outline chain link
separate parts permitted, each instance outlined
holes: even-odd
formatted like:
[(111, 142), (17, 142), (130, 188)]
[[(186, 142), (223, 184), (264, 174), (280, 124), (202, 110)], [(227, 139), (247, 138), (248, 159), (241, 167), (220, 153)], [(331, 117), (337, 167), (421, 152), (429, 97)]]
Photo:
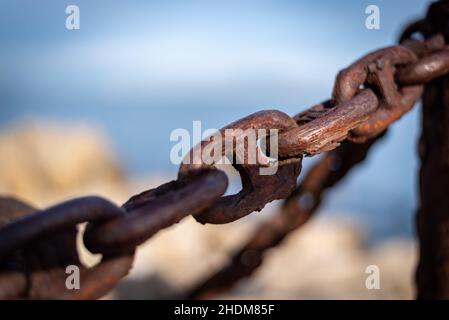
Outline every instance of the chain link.
[[(355, 164), (363, 159), (375, 138), (381, 136), (389, 126), (412, 108), (421, 97), (424, 84), (449, 72), (449, 50), (441, 34), (430, 37), (425, 41), (409, 40), (413, 34), (425, 25), (421, 20), (409, 27), (399, 45), (377, 50), (362, 57), (337, 75), (331, 99), (291, 117), (280, 111), (272, 110), (258, 112), (233, 123), (221, 130), (221, 136), (228, 129), (274, 129), (278, 130), (279, 159), (277, 163), (278, 169), (274, 175), (261, 175), (258, 168), (274, 164), (261, 163), (251, 164), (244, 161), (233, 165), (239, 173), (242, 181), (242, 190), (235, 195), (223, 196), (228, 186), (227, 176), (210, 163), (181, 164), (178, 179), (132, 197), (121, 208), (102, 198), (88, 197), (71, 200), (44, 210), (38, 210), (20, 201), (8, 198), (0, 198), (0, 298), (97, 298), (108, 292), (131, 269), (135, 248), (157, 233), (191, 214), (200, 223), (229, 223), (261, 209), (272, 200), (287, 199), (284, 206), (287, 213), (270, 227), (272, 237), (265, 241), (257, 240), (244, 250), (267, 248), (274, 245), (289, 232), (306, 221), (313, 211), (298, 208), (295, 198), (306, 191), (314, 195), (317, 206), (323, 190), (336, 183)], [(92, 267), (82, 266), (82, 290), (69, 291), (64, 288), (64, 266), (68, 264), (81, 265), (76, 246), (77, 224), (87, 222), (83, 243), (89, 251), (103, 254), (102, 262)], [(296, 185), (303, 157), (334, 150), (317, 166), (327, 170), (315, 169), (297, 189)], [(343, 159), (344, 170), (334, 174), (330, 171), (328, 160)], [(205, 148), (215, 143), (215, 139), (208, 139), (192, 150), (189, 155), (193, 156), (199, 147)], [(222, 153), (214, 156), (228, 156), (223, 148)], [(335, 149), (343, 142), (346, 147)], [(237, 140), (242, 137), (237, 134), (232, 138)]]

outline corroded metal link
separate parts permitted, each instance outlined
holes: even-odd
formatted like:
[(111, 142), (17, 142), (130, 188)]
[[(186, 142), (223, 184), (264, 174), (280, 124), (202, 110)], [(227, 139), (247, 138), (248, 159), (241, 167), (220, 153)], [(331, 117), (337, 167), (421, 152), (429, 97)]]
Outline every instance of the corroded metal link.
[(174, 224), (190, 214), (194, 216), (214, 204), (225, 192), (228, 184), (227, 177), (222, 171), (215, 170), (202, 171), (188, 177), (167, 183), (155, 189), (150, 190), (131, 198), (123, 207), (129, 212), (125, 215), (108, 221), (104, 223), (94, 223), (88, 226), (84, 235), (84, 241), (87, 248), (92, 252), (114, 252), (118, 250), (131, 249), (144, 242), (158, 231)]
[(266, 204), (274, 200), (283, 199), (289, 195), (295, 187), (297, 178), (301, 170), (301, 158), (296, 158), (287, 160), (280, 161), (276, 173), (272, 175), (259, 175), (259, 166), (247, 165), (249, 166), (235, 165), (242, 179), (242, 190), (237, 194), (222, 197), (218, 202), (201, 214), (194, 217), (198, 222), (203, 223), (222, 224), (234, 221), (253, 212), (262, 210)]
[(403, 97), (400, 104), (396, 107), (391, 109), (384, 107), (378, 108), (369, 118), (369, 119), (356, 128), (351, 131), (348, 137), (348, 140), (358, 143), (362, 143), (378, 135), (384, 131), (394, 122), (398, 120), (414, 106), (419, 99), (422, 93), (422, 86), (413, 86), (415, 87), (403, 88)]
[(414, 85), (419, 84), (426, 83), (449, 72), (449, 48), (444, 49), (444, 50), (436, 52), (424, 57), (417, 62), (404, 67), (398, 70), (396, 74), (396, 78), (398, 82), (404, 85)]
[(437, 34), (424, 41), (408, 39), (404, 39), (400, 44), (411, 50), (416, 54), (418, 58), (422, 58), (427, 55), (444, 49), (446, 45), (445, 44), (445, 40), (443, 34)]
[[(337, 77), (332, 100), (313, 107), (297, 116), (299, 127), (280, 134), (279, 145), (279, 155), (286, 158), (300, 154), (311, 155), (336, 148), (339, 142), (347, 138), (356, 142), (363, 142), (385, 130), (391, 123), (397, 120), (405, 113), (410, 110), (422, 94), (422, 86), (403, 86), (398, 91), (394, 77), (396, 65), (407, 65), (399, 75), (399, 79), (407, 77), (411, 79), (418, 77), (430, 79), (447, 72), (446, 67), (447, 61), (441, 58), (441, 54), (437, 53), (418, 61), (415, 54), (407, 47), (395, 46), (375, 51), (367, 55), (339, 73)], [(422, 54), (438, 50), (444, 46), (444, 42), (440, 35), (419, 46), (413, 43), (414, 48)], [(370, 89), (364, 93), (360, 92), (360, 87), (365, 84), (372, 87), (375, 91), (379, 92), (380, 102)], [(428, 70), (428, 65), (435, 64), (435, 60), (443, 61), (425, 74), (417, 69)], [(343, 102), (350, 102), (346, 105), (338, 105)], [(357, 94), (361, 94), (358, 98), (353, 97)]]
[[(19, 254), (18, 254), (8, 256), (8, 259), (0, 259), (0, 299), (15, 299), (19, 297), (23, 297), (27, 292), (28, 284), (28, 278), (26, 274), (19, 266), (21, 258)], [(13, 222), (13, 221), (35, 212), (35, 208), (19, 200), (9, 197), (0, 197), (0, 227)]]
[[(69, 201), (45, 210), (36, 210), (22, 202), (13, 199), (5, 198), (0, 199), (0, 258), (0, 298), (4, 299), (19, 298), (42, 299), (92, 299), (99, 298), (111, 290), (120, 279), (126, 276), (132, 266), (133, 256), (133, 251), (121, 253), (115, 256), (103, 256), (102, 261), (93, 267), (86, 267), (79, 260), (76, 243), (77, 230), (76, 225), (81, 222), (111, 218), (124, 213), (124, 211), (104, 199), (96, 197), (87, 197)], [(81, 285), (79, 290), (67, 290), (66, 285), (67, 274), (64, 269), (69, 265), (77, 265), (80, 270), (80, 277)]]
[(79, 198), (62, 203), (42, 211), (37, 211), (34, 213), (23, 217), (15, 221), (0, 227), (0, 260), (8, 254), (17, 249), (34, 240), (65, 228), (70, 227), (83, 222), (103, 220), (113, 218), (124, 215), (125, 211), (119, 208), (107, 200), (97, 197), (87, 197), (83, 198)]
[[(296, 181), (301, 169), (302, 156), (294, 158), (276, 162), (277, 170), (273, 175), (260, 175), (259, 171), (261, 164), (250, 164), (246, 162), (248, 156), (240, 164), (233, 161), (233, 165), (239, 173), (242, 181), (242, 190), (236, 194), (223, 197), (209, 209), (205, 210), (202, 214), (194, 217), (201, 223), (208, 223), (219, 224), (232, 222), (255, 211), (259, 211), (269, 202), (287, 197), (296, 186)], [(233, 145), (232, 152), (237, 153), (237, 141), (245, 134), (244, 130), (251, 129), (256, 130), (257, 138), (261, 138), (258, 134), (259, 129), (276, 129), (281, 133), (297, 127), (296, 122), (286, 114), (275, 110), (267, 110), (253, 114), (229, 125), (220, 130), (220, 134), (224, 141), (226, 137), (225, 133), (227, 129), (241, 129), (231, 131), (231, 138)], [(182, 164), (179, 171), (179, 177), (187, 176), (196, 171), (210, 168), (214, 164), (206, 164), (200, 157), (200, 163)], [(197, 151), (201, 155), (207, 148), (216, 143), (212, 138), (193, 148), (190, 154), (192, 159)], [(220, 156), (227, 156), (223, 143)], [(267, 167), (274, 165), (268, 164)]]
[[(260, 157), (256, 157), (256, 163), (249, 163), (247, 154), (241, 154), (241, 149), (248, 150), (247, 146), (243, 146), (238, 142), (243, 143), (245, 138), (246, 130), (253, 130), (257, 138), (261, 138), (259, 130), (265, 130), (264, 134), (267, 136), (270, 129), (275, 129), (281, 133), (297, 127), (296, 122), (289, 115), (277, 110), (264, 110), (252, 114), (230, 124), (222, 128), (218, 133), (219, 140), (212, 136), (206, 139), (197, 145), (191, 150), (182, 163), (179, 169), (178, 177), (183, 177), (191, 173), (196, 171), (214, 167), (215, 163), (206, 163), (205, 158), (212, 155), (213, 160), (219, 160), (223, 157), (227, 157), (231, 162), (236, 162), (233, 160), (239, 160), (239, 163), (243, 165), (253, 164), (269, 166), (269, 163), (263, 163)], [(256, 145), (255, 151), (260, 155), (261, 149)], [(221, 154), (215, 155), (213, 152), (218, 148)], [(226, 149), (227, 144), (232, 144), (231, 148)], [(231, 154), (226, 154), (226, 152), (231, 152)]]
[(371, 75), (374, 82), (378, 83), (380, 87), (382, 87), (384, 93), (389, 91), (398, 93), (397, 98), (400, 98), (396, 101), (389, 101), (382, 99), (380, 102), (380, 107), (371, 115), (369, 119), (358, 127), (351, 131), (349, 139), (354, 142), (363, 142), (381, 133), (389, 126), (403, 115), (412, 109), (412, 108), (422, 95), (423, 89), (422, 85), (409, 86), (403, 87), (399, 90), (396, 89), (396, 86), (392, 78), (393, 74), (388, 68), (392, 67), (387, 65), (386, 69), (383, 69), (378, 72)]
[[(445, 74), (449, 71), (449, 52), (444, 43), (444, 39), (441, 35), (437, 35), (424, 42), (413, 41), (405, 44), (410, 50), (413, 50), (420, 59), (416, 62), (400, 66), (396, 69), (390, 62), (390, 58), (386, 56), (377, 61), (376, 66), (382, 68), (372, 70), (368, 78), (368, 82), (382, 89), (380, 106), (376, 112), (372, 115), (368, 121), (351, 132), (350, 139), (355, 142), (363, 142), (385, 130), (391, 124), (396, 121), (404, 114), (410, 110), (420, 98), (422, 94), (423, 88), (422, 84), (441, 76)], [(396, 95), (400, 99), (388, 100), (387, 97)], [(387, 90), (391, 92), (386, 94)]]
[(339, 103), (350, 100), (358, 91), (361, 86), (370, 87), (376, 92), (379, 98), (379, 106), (367, 120), (358, 127), (351, 130), (348, 139), (354, 142), (363, 142), (377, 135), (382, 132), (393, 122), (397, 120), (405, 113), (410, 110), (422, 94), (423, 85), (397, 87), (394, 76), (396, 68), (418, 62), (416, 54), (410, 49), (404, 46), (395, 46), (387, 48), (378, 50), (363, 57), (347, 68), (341, 71), (337, 77), (332, 95), (334, 103)]
[[(418, 59), (413, 51), (403, 46), (393, 46), (374, 51), (366, 55), (341, 71), (337, 75), (333, 91), (332, 98), (334, 105), (347, 101), (354, 97), (360, 89), (360, 87), (368, 83), (372, 85), (369, 75), (381, 71), (378, 69), (389, 67), (388, 72), (392, 72), (391, 68), (400, 64), (404, 65), (416, 62)], [(389, 91), (385, 90), (388, 89), (381, 86), (379, 88), (382, 97), (389, 106), (393, 106), (399, 102), (401, 98), (399, 92)]]
[[(300, 125), (297, 127), (284, 133), (279, 134), (279, 156), (282, 158), (288, 158), (302, 154), (313, 155), (322, 152), (331, 150), (337, 147), (342, 140), (346, 139), (350, 131), (355, 128), (368, 119), (378, 106), (378, 101), (376, 96), (371, 89), (365, 89), (348, 101), (342, 103), (335, 107), (331, 107), (330, 101), (321, 104), (313, 107), (311, 109), (301, 113), (295, 117)], [(314, 119), (309, 122), (308, 119)]]

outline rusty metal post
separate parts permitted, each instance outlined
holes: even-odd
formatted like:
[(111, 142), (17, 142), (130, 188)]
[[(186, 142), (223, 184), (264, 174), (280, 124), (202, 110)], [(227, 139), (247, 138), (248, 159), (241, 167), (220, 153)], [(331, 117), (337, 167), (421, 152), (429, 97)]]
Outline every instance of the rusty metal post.
[[(420, 256), (416, 274), (417, 290), (417, 299), (449, 299), (449, 75), (438, 78), (426, 85), (423, 97), (422, 120), (422, 133), (419, 144), (419, 152), (421, 161), (420, 178), (420, 206), (417, 217), (417, 227), (419, 242), (419, 250)], [(447, 44), (449, 39), (449, 1), (444, 0), (433, 4), (429, 9), (426, 20), (424, 32), (425, 36), (429, 36), (433, 33), (440, 32), (444, 34)]]

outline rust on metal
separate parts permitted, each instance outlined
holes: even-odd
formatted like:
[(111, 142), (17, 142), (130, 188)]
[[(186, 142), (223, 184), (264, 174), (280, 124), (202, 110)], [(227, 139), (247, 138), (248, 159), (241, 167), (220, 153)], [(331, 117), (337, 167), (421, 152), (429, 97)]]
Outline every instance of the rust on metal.
[[(334, 107), (326, 108), (326, 103), (311, 108), (312, 117), (317, 115), (317, 109), (327, 110), (321, 113), (320, 116), (307, 123), (301, 122), (301, 125), (293, 129), (279, 135), (279, 157), (286, 158), (303, 154), (312, 155), (331, 150), (337, 147), (341, 141), (347, 138), (350, 131), (369, 119), (370, 115), (378, 108), (378, 101), (374, 93), (369, 90), (363, 90), (353, 98)], [(308, 118), (309, 109), (302, 113), (301, 117)]]
[[(0, 198), (0, 298), (46, 298), (89, 299), (98, 298), (110, 291), (131, 269), (136, 247), (158, 232), (191, 215), (201, 223), (229, 223), (261, 209), (269, 202), (279, 199), (286, 199), (280, 212), (261, 225), (251, 240), (237, 252), (230, 264), (192, 291), (189, 297), (208, 297), (229, 288), (239, 279), (252, 273), (262, 262), (263, 252), (275, 246), (291, 232), (305, 223), (318, 208), (325, 190), (339, 182), (351, 168), (364, 159), (372, 144), (380, 138), (389, 126), (410, 110), (423, 97), (423, 130), (420, 146), (421, 166), (420, 179), (421, 206), (418, 216), (418, 232), (420, 243), (420, 258), (417, 274), (418, 298), (449, 298), (449, 199), (446, 195), (449, 185), (449, 48), (446, 43), (449, 38), (449, 0), (442, 0), (431, 5), (426, 18), (410, 25), (401, 38), (401, 45), (376, 50), (364, 56), (340, 72), (336, 78), (331, 99), (306, 110), (293, 117), (277, 110), (261, 111), (230, 124), (219, 131), (218, 136), (226, 139), (226, 129), (240, 129), (231, 132), (232, 155), (227, 154), (229, 150), (214, 136), (202, 142), (187, 155), (194, 161), (181, 164), (176, 180), (134, 196), (121, 207), (99, 197), (87, 197), (71, 200), (40, 211), (21, 201), (8, 198)], [(250, 162), (249, 138), (244, 135), (247, 129), (256, 130), (256, 139), (277, 137), (279, 158), (273, 161), (257, 157), (255, 163)], [(219, 157), (229, 157), (242, 179), (242, 189), (238, 194), (223, 196), (229, 183), (225, 173), (214, 167)], [(80, 261), (76, 245), (77, 225), (88, 222), (82, 243), (92, 252), (102, 254), (102, 259), (96, 266), (86, 267)], [(80, 265), (82, 282), (81, 289), (72, 291), (66, 289), (64, 267), (70, 264)], [(301, 170), (302, 157), (327, 152), (324, 156), (297, 187), (297, 178)], [(264, 148), (256, 147), (256, 153), (271, 156), (274, 150), (270, 140)], [(272, 176), (260, 174), (260, 168), (277, 168)], [(204, 161), (202, 156), (205, 149), (214, 161)], [(426, 40), (412, 38), (419, 31)]]
[(398, 80), (403, 84), (409, 85), (426, 83), (445, 74), (449, 71), (449, 50), (445, 49), (422, 58), (419, 62), (416, 63), (403, 68), (399, 70), (396, 76)]
[[(249, 276), (262, 264), (265, 252), (281, 243), (289, 234), (306, 223), (318, 209), (326, 190), (339, 183), (352, 168), (364, 160), (371, 148), (383, 135), (383, 134), (362, 144), (356, 144), (345, 140), (340, 147), (329, 152), (312, 167), (298, 186), (284, 202), (278, 212), (258, 226), (251, 237), (242, 247), (237, 249), (228, 264), (204, 280), (189, 291), (185, 296), (190, 299), (206, 299), (211, 298), (230, 289), (241, 279)], [(301, 119), (301, 114), (295, 118)]]
[[(132, 265), (133, 257), (133, 252), (123, 252), (119, 255), (113, 256), (104, 256), (101, 262), (90, 268), (84, 266), (79, 259), (76, 244), (77, 229), (76, 224), (83, 222), (114, 217), (122, 213), (121, 209), (106, 200), (96, 197), (89, 197), (72, 200), (44, 210), (37, 210), (23, 202), (7, 198), (0, 199), (0, 213), (2, 224), (0, 228), (0, 291), (0, 298), (7, 299), (18, 298), (41, 299), (94, 299), (99, 298), (111, 290), (121, 278), (127, 275)], [(65, 268), (69, 265), (77, 265), (80, 269), (80, 290), (67, 290), (65, 283), (67, 278)]]
[(133, 197), (123, 206), (128, 214), (105, 222), (88, 226), (84, 236), (86, 247), (93, 252), (113, 252), (127, 248), (134, 248), (149, 238), (160, 230), (176, 223), (186, 216), (200, 213), (217, 201), (226, 190), (228, 182), (226, 176), (222, 171), (214, 170), (206, 170), (185, 178), (170, 182)]
[[(232, 222), (255, 211), (260, 211), (268, 203), (274, 200), (286, 198), (296, 186), (296, 181), (301, 169), (301, 164), (302, 156), (280, 161), (276, 165), (278, 166), (275, 174), (269, 175), (261, 175), (259, 171), (261, 164), (251, 164), (247, 163), (248, 157), (244, 157), (244, 161), (239, 164), (232, 160), (232, 164), (240, 175), (242, 183), (242, 190), (238, 193), (234, 195), (224, 196), (212, 206), (199, 215), (194, 216), (196, 220), (202, 223), (208, 223), (219, 224)], [(296, 121), (284, 113), (274, 110), (266, 110), (248, 116), (227, 126), (220, 130), (221, 137), (226, 140), (226, 129), (232, 129), (230, 137), (233, 144), (232, 152), (236, 153), (238, 135), (248, 129), (255, 130), (256, 134), (261, 129), (276, 129), (281, 133), (296, 127)], [(179, 177), (187, 176), (193, 172), (209, 168), (213, 165), (202, 163), (196, 163), (182, 164), (179, 171)], [(203, 150), (210, 144), (215, 142), (213, 139), (204, 141), (198, 146), (191, 151), (191, 159), (198, 149)], [(225, 144), (222, 144), (222, 154), (219, 156), (229, 156), (225, 154)], [(239, 129), (243, 131), (233, 130)]]
[[(419, 175), (420, 205), (417, 216), (417, 230), (419, 242), (419, 260), (416, 273), (417, 293), (417, 299), (449, 299), (449, 198), (447, 194), (449, 189), (449, 76), (446, 74), (427, 83), (423, 94), (422, 113), (422, 131), (419, 143), (419, 151), (421, 166)], [(421, 33), (427, 38), (440, 31), (447, 40), (449, 36), (449, 1), (442, 1), (431, 4)], [(429, 64), (428, 70), (424, 69), (423, 73), (427, 72), (442, 75), (437, 69), (447, 69), (447, 64), (442, 62), (446, 57), (446, 51), (434, 54), (427, 59), (435, 59), (436, 54), (441, 60)]]

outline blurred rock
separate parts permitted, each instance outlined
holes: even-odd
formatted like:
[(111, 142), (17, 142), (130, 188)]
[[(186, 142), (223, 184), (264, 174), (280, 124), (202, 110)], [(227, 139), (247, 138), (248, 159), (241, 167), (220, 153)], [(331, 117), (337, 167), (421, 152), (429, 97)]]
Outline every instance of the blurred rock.
[[(415, 262), (415, 249), (412, 241), (402, 240), (393, 240), (368, 249), (364, 244), (364, 237), (357, 224), (318, 217), (293, 234), (277, 248), (266, 253), (264, 265), (250, 278), (241, 280), (233, 290), (217, 298), (224, 299), (413, 299), (413, 274)], [(228, 225), (214, 226), (202, 226), (191, 219), (187, 219), (178, 225), (161, 233), (139, 250), (133, 271), (130, 276), (121, 283), (112, 298), (144, 298), (149, 299), (173, 297), (181, 293), (198, 281), (223, 265), (234, 249), (250, 235), (254, 227), (254, 221), (246, 219)], [(366, 288), (365, 282), (368, 275), (365, 271), (368, 265), (377, 265), (380, 269), (380, 290), (370, 290)], [(141, 282), (147, 286), (135, 286), (135, 291), (130, 293), (129, 286)], [(152, 284), (154, 280), (157, 290)]]
[(50, 204), (67, 197), (79, 195), (90, 192), (109, 195), (124, 193), (121, 186), (124, 179), (122, 171), (107, 141), (100, 130), (90, 127), (72, 124), (59, 124), (40, 122), (26, 122), (12, 128), (3, 129), (0, 135), (0, 151), (2, 162), (0, 169), (0, 193), (18, 196), (41, 206)]
[[(363, 246), (363, 235), (359, 233), (360, 228), (356, 225), (322, 218), (317, 218), (287, 239), (277, 250), (273, 250), (268, 253), (264, 266), (256, 273), (254, 278), (241, 282), (237, 288), (225, 297), (242, 298), (256, 298), (265, 299), (274, 298), (297, 299), (409, 299), (413, 298), (412, 285), (412, 277), (415, 255), (413, 244), (409, 241), (395, 240), (369, 248)], [(366, 288), (365, 282), (368, 275), (365, 271), (368, 265), (377, 265), (380, 270), (380, 290), (370, 290)]]

